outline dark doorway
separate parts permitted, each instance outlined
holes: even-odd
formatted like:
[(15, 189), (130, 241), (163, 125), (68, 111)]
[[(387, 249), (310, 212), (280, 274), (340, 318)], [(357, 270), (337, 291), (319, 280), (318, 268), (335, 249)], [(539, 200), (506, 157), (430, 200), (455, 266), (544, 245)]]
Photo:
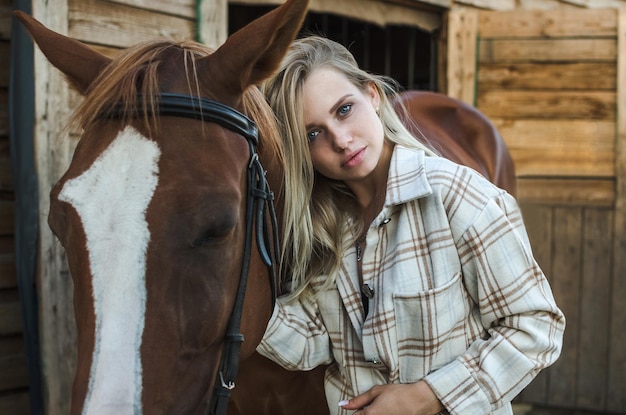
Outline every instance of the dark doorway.
[[(389, 25), (383, 28), (369, 23), (337, 15), (309, 12), (307, 16), (301, 33), (323, 35), (344, 45), (353, 53), (362, 68), (374, 73), (386, 75), (398, 81), (403, 88), (435, 91), (437, 87), (437, 44), (436, 33), (429, 33), (414, 27)], [(275, 6), (229, 5), (229, 35), (256, 18), (272, 10)]]

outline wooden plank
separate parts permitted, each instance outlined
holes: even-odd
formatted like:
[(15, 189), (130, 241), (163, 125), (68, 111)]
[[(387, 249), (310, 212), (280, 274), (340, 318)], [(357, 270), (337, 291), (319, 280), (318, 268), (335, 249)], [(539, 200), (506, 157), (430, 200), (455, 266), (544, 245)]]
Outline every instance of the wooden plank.
[(506, 38), (513, 35), (517, 37), (557, 37), (572, 36), (588, 37), (593, 36), (614, 37), (617, 33), (617, 21), (615, 12), (611, 10), (565, 9), (555, 10), (517, 10), (513, 13), (484, 11), (480, 13), (479, 34), (480, 38)]
[(566, 91), (498, 90), (485, 90), (480, 93), (477, 100), (477, 107), (490, 118), (509, 118), (518, 119), (522, 118), (559, 119), (563, 121), (578, 119), (603, 120), (615, 120), (616, 114), (616, 93), (612, 91)]
[[(541, 267), (549, 281), (552, 282), (552, 278), (553, 226), (553, 210), (551, 206), (542, 205), (526, 202), (520, 199), (520, 206), (535, 259)], [(546, 404), (548, 393), (547, 386), (549, 382), (550, 374), (550, 368), (541, 372), (527, 387), (519, 396), (519, 400), (523, 402), (539, 404)]]
[(9, 81), (9, 65), (10, 59), (9, 61), (10, 51), (10, 42), (4, 40), (0, 40), (0, 87), (4, 88), (8, 87)]
[(533, 62), (538, 63), (547, 62), (615, 62), (616, 56), (616, 42), (614, 38), (590, 38), (568, 39), (498, 39), (494, 40), (481, 38), (478, 48), (480, 53), (478, 59), (480, 63), (525, 62)]
[(12, 0), (0, 0), (0, 39), (10, 39), (12, 22), (11, 16), (12, 8), (13, 10)]
[(0, 88), (0, 135), (8, 138), (9, 132), (9, 91), (5, 88)]
[(611, 318), (611, 338), (609, 360), (608, 399), (607, 409), (617, 412), (626, 412), (626, 357), (626, 333), (624, 329), (626, 325), (626, 278), (626, 234), (626, 101), (626, 10), (622, 9), (619, 12), (619, 46), (618, 73), (618, 99), (617, 142), (615, 154), (615, 167), (617, 180), (616, 187), (616, 198), (614, 219), (613, 276), (611, 292), (612, 311)]
[(608, 375), (608, 362), (609, 340), (611, 333), (609, 329), (611, 312), (610, 303), (605, 299), (610, 298), (611, 288), (611, 264), (610, 260), (613, 242), (613, 213), (611, 208), (603, 209), (587, 208), (583, 214), (584, 227), (582, 260), (580, 310), (580, 323), (579, 330), (577, 386), (576, 407), (597, 410), (606, 408), (607, 391), (605, 381)]
[(587, 63), (583, 62), (565, 63), (522, 63), (482, 63), (479, 67), (477, 88), (479, 92), (487, 90), (500, 89), (512, 90), (517, 89), (528, 90), (532, 89), (547, 90), (603, 90), (616, 91), (616, 67), (613, 62)]
[(183, 17), (191, 19), (195, 19), (196, 15), (196, 1), (192, 0), (108, 0), (113, 3), (117, 3), (123, 5), (131, 6), (138, 9), (143, 9), (171, 15)]
[(10, 197), (11, 199), (14, 197), (13, 192), (13, 184), (11, 168), (11, 161), (9, 147), (9, 141), (8, 137), (0, 136), (0, 192), (3, 196), (1, 198), (5, 199)]
[(447, 95), (454, 97), (472, 105), (475, 103), (476, 54), (476, 47), (478, 15), (477, 11), (452, 9), (449, 13), (448, 22), (448, 53), (446, 79), (447, 81)]
[(160, 38), (172, 39), (178, 41), (182, 40), (193, 39), (195, 34), (195, 22), (188, 19), (162, 14), (97, 0), (83, 0), (69, 2), (69, 36), (88, 43), (110, 46), (128, 47), (144, 41)]
[(555, 406), (573, 407), (576, 402), (576, 383), (578, 368), (577, 352), (579, 343), (580, 299), (580, 275), (582, 267), (581, 254), (582, 218), (582, 208), (554, 208), (554, 228), (553, 241), (559, 242), (554, 244), (553, 259), (551, 272), (553, 277), (551, 283), (557, 303), (567, 318), (567, 326), (564, 336), (562, 353), (557, 361), (551, 368), (551, 374), (548, 388), (549, 392), (548, 403)]
[(612, 207), (615, 199), (615, 181), (611, 179), (574, 179), (552, 178), (532, 178), (522, 177), (518, 178), (517, 197), (520, 202), (537, 204), (554, 205), (579, 206)]
[(5, 395), (0, 395), (0, 414), (23, 415), (31, 415), (30, 406), (29, 395), (27, 391), (19, 391), (14, 393)]
[(615, 123), (608, 121), (567, 120), (505, 120), (493, 118), (492, 121), (503, 137), (514, 159), (516, 167), (516, 172), (519, 177), (543, 176), (613, 178), (615, 174), (614, 156), (615, 140)]
[(0, 392), (14, 390), (28, 387), (28, 379), (27, 362), (25, 352), (24, 342), (22, 336), (13, 336), (9, 337), (0, 337)]
[(8, 136), (8, 132), (9, 128), (8, 125), (8, 90), (5, 88), (0, 88), (0, 136)]
[(17, 285), (17, 279), (15, 259), (15, 255), (12, 253), (4, 254), (0, 253), (0, 289), (15, 288)]
[(17, 289), (8, 289), (0, 291), (0, 336), (8, 336), (22, 333), (22, 319), (21, 308)]
[(14, 211), (15, 205), (14, 201), (10, 200), (4, 200), (0, 199), (0, 235), (6, 236), (7, 235), (14, 235)]

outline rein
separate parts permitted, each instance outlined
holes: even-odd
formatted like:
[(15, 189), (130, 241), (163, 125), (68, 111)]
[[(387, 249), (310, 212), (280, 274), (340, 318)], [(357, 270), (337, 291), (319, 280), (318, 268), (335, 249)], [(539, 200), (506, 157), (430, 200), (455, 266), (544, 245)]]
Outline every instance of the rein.
[[(256, 242), (261, 258), (270, 270), (272, 299), (272, 306), (275, 305), (277, 293), (277, 275), (276, 266), (279, 249), (277, 220), (273, 201), (274, 195), (270, 188), (256, 150), (259, 141), (257, 125), (245, 115), (231, 107), (210, 99), (182, 94), (162, 93), (158, 96), (157, 114), (152, 115), (185, 117), (217, 124), (242, 136), (248, 142), (250, 155), (247, 170), (246, 219), (246, 229), (243, 259), (238, 290), (227, 328), (217, 377), (209, 405), (209, 415), (226, 415), (228, 401), (238, 372), (240, 351), (244, 338), (241, 329), (244, 302), (250, 266), (253, 233), (256, 233)], [(119, 118), (123, 113), (123, 107), (119, 105), (106, 115), (110, 118)], [(268, 215), (271, 222), (273, 246), (268, 233)], [(142, 108), (140, 99), (137, 107)]]

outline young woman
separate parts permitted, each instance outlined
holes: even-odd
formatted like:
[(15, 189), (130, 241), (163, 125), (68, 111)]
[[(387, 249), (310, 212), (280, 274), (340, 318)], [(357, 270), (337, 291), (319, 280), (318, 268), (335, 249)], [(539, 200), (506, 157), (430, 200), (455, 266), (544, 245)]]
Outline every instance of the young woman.
[(280, 299), (258, 351), (290, 370), (308, 370), (320, 365), (328, 365), (325, 389), (331, 414), (389, 415), (402, 414), (512, 414), (510, 402), (542, 369), (555, 361), (560, 352), (565, 320), (555, 303), (546, 278), (534, 259), (518, 206), (514, 198), (472, 170), (439, 157), (413, 137), (401, 123), (390, 102), (394, 83), (359, 69), (352, 55), (341, 45), (315, 35), (295, 42), (276, 76), (264, 85), (265, 93), (281, 125), (287, 160), (284, 273), (290, 276), (290, 295)]

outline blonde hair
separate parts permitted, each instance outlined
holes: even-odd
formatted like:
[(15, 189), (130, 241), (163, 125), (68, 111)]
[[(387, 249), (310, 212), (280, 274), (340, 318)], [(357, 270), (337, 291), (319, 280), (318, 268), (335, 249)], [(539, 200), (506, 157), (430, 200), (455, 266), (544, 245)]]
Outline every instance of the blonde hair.
[(367, 226), (360, 215), (361, 209), (352, 193), (344, 183), (326, 178), (315, 171), (310, 157), (309, 146), (304, 125), (302, 95), (303, 84), (311, 73), (320, 68), (331, 68), (346, 76), (349, 81), (363, 91), (373, 84), (380, 96), (379, 114), (387, 140), (400, 145), (424, 150), (428, 155), (435, 155), (432, 150), (417, 140), (407, 129), (398, 116), (390, 99), (399, 91), (397, 83), (387, 77), (371, 74), (361, 69), (351, 53), (340, 44), (321, 36), (311, 36), (295, 41), (283, 60), (278, 73), (263, 85), (262, 89), (277, 118), (286, 162), (285, 183), (285, 205), (283, 219), (283, 241), (282, 274), (293, 299), (307, 292), (312, 278), (319, 275), (328, 275), (326, 284), (332, 284), (346, 248), (343, 243), (347, 222), (355, 227), (354, 235), (359, 235)]

